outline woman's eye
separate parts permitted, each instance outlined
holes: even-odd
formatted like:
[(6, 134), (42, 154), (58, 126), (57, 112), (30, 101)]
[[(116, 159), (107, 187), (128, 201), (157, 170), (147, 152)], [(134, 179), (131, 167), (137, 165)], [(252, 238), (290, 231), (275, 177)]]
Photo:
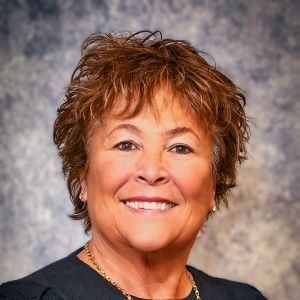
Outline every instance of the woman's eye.
[[(187, 154), (192, 152), (192, 149), (189, 147), (185, 145), (181, 145), (183, 144), (179, 145), (175, 145), (171, 150), (171, 152), (175, 152), (181, 154)], [(175, 151), (172, 150), (175, 149)]]
[(115, 145), (114, 148), (118, 148), (116, 149), (123, 151), (127, 151), (136, 150), (137, 148), (132, 142), (128, 141), (123, 141), (125, 142), (121, 142)]

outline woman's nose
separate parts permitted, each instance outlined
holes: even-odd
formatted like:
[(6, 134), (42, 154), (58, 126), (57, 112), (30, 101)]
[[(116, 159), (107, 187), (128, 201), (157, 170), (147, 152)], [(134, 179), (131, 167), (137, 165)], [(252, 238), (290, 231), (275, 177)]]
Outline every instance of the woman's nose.
[(135, 174), (135, 179), (140, 183), (152, 185), (158, 185), (167, 183), (169, 180), (169, 174), (167, 170), (165, 165), (163, 163), (161, 153), (143, 153), (142, 158), (141, 156), (138, 162), (137, 161), (137, 166)]

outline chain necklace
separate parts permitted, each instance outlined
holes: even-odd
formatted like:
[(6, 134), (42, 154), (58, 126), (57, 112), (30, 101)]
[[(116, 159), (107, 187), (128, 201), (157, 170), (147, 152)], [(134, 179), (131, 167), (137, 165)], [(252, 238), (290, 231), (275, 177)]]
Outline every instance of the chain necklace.
[[(95, 260), (95, 259), (91, 252), (89, 244), (89, 240), (84, 247), (85, 250), (90, 260), (96, 268), (102, 277), (103, 277), (114, 286), (125, 296), (127, 300), (133, 300), (133, 299), (130, 295), (126, 293), (124, 289), (119, 286), (114, 280), (112, 280), (98, 264)], [(201, 300), (200, 294), (196, 284), (190, 272), (186, 269), (185, 270), (185, 271), (191, 283), (195, 294), (196, 300)]]

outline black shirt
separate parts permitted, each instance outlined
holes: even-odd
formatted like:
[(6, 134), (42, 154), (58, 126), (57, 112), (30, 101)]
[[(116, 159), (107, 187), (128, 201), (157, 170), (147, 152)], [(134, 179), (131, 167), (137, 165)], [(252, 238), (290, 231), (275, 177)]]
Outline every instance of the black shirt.
[[(84, 247), (81, 247), (68, 256), (45, 267), (21, 279), (5, 283), (0, 286), (0, 300), (15, 300), (95, 300), (104, 299), (124, 300), (125, 298), (117, 289), (101, 276), (93, 269), (83, 262), (76, 256)], [(265, 300), (266, 298), (255, 288), (247, 284), (209, 276), (205, 273), (190, 266), (186, 266), (193, 276), (199, 290), (200, 294), (202, 300)], [(193, 300), (195, 297), (193, 290), (185, 300)], [(134, 296), (133, 299), (141, 299)]]

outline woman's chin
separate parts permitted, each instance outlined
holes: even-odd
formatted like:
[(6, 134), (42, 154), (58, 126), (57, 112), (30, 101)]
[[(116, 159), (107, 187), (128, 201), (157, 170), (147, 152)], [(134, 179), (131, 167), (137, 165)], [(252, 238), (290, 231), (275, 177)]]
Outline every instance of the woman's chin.
[(173, 246), (171, 245), (174, 244), (174, 238), (168, 237), (170, 236), (154, 235), (152, 236), (148, 234), (138, 235), (132, 235), (128, 236), (128, 235), (125, 237), (129, 247), (137, 251), (142, 252), (155, 252), (166, 249)]
[(165, 243), (153, 240), (144, 240), (140, 241), (130, 241), (130, 246), (133, 249), (142, 253), (146, 253), (157, 252), (164, 249), (168, 248), (169, 245), (170, 247), (170, 243)]

